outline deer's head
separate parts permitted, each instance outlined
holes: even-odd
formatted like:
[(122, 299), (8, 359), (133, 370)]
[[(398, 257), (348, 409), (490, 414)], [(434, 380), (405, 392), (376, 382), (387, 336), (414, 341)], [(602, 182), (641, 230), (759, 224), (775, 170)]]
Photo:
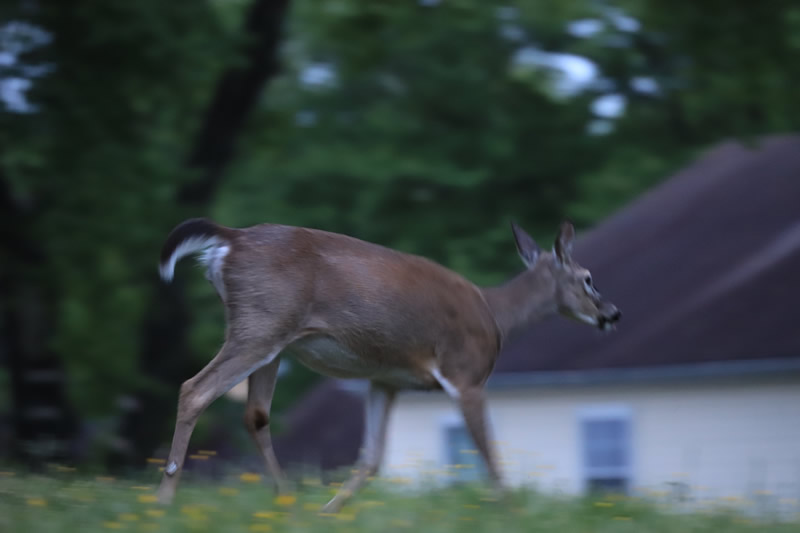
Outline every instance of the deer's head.
[(568, 222), (562, 223), (551, 253), (543, 253), (533, 239), (512, 221), (512, 227), (518, 252), (529, 270), (539, 265), (543, 275), (547, 277), (547, 285), (559, 313), (565, 316), (605, 330), (612, 330), (614, 324), (620, 320), (621, 312), (616, 306), (602, 297), (596, 288), (591, 273), (572, 258), (571, 251), (575, 234), (573, 225)]

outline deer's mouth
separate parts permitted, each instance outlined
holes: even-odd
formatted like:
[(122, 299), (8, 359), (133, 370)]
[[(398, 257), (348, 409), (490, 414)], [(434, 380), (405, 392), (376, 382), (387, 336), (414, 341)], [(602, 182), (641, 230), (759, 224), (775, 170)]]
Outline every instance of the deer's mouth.
[(606, 331), (612, 331), (616, 328), (613, 322), (609, 321), (604, 317), (600, 317), (597, 321), (597, 326), (599, 330)]
[(621, 313), (616, 309), (610, 314), (598, 314), (593, 316), (588, 314), (577, 312), (569, 313), (569, 316), (583, 323), (596, 327), (602, 331), (612, 331), (616, 329), (616, 322), (618, 322), (621, 317)]
[(616, 323), (621, 319), (621, 313), (618, 309), (614, 309), (613, 313), (609, 315), (601, 315), (597, 317), (596, 322), (598, 328), (604, 331), (613, 331), (616, 327)]

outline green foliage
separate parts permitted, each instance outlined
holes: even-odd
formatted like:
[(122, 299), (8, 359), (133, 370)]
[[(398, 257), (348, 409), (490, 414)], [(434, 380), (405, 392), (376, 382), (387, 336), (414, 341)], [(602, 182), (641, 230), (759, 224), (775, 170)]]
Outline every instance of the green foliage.
[(665, 81), (674, 86), (674, 101), (681, 109), (689, 132), (698, 139), (711, 140), (732, 136), (748, 136), (769, 132), (791, 132), (797, 130), (800, 105), (793, 86), (800, 78), (800, 43), (797, 37), (800, 26), (800, 9), (796, 1), (786, 0), (760, 4), (715, 0), (701, 4), (687, 1), (673, 2), (660, 0), (653, 2), (624, 2), (635, 16), (640, 17), (645, 28), (662, 43), (660, 52)]
[(38, 112), (2, 115), (3, 172), (19, 197), (29, 199), (36, 213), (34, 227), (27, 229), (29, 238), (39, 243), (48, 259), (39, 281), (54, 286), (58, 292), (59, 324), (54, 347), (65, 356), (71, 379), (70, 392), (83, 413), (107, 413), (118, 393), (135, 384), (138, 337), (148, 279), (155, 270), (158, 248), (174, 216), (171, 212), (174, 190), (187, 178), (182, 159), (188, 136), (195, 130), (215, 79), (230, 55), (229, 42), (213, 38), (221, 34), (213, 12), (204, 3), (116, 2), (84, 2), (79, 10), (51, 4), (33, 12), (30, 23), (47, 29), (56, 45), (36, 48), (20, 60), (52, 66), (52, 71), (38, 82), (27, 96)]

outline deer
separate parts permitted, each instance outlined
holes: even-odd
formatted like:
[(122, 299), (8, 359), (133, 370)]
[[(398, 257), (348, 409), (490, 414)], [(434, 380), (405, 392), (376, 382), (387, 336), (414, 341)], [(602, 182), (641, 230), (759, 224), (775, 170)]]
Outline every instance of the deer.
[(199, 416), (211, 403), (247, 378), (247, 396), (243, 420), (279, 493), (287, 491), (287, 481), (273, 450), (270, 432), (270, 409), (281, 357), (291, 357), (319, 374), (336, 378), (367, 380), (363, 442), (354, 472), (320, 511), (334, 514), (378, 471), (383, 460), (389, 416), (397, 393), (406, 390), (443, 391), (455, 401), (487, 471), (492, 487), (502, 493), (504, 486), (489, 431), (485, 387), (505, 340), (514, 333), (548, 317), (560, 315), (606, 331), (613, 330), (622, 312), (598, 292), (589, 271), (571, 258), (575, 231), (572, 222), (563, 221), (551, 250), (545, 251), (513, 220), (510, 227), (525, 270), (501, 285), (480, 288), (461, 275), (432, 260), (346, 235), (312, 228), (266, 223), (243, 228), (226, 227), (204, 217), (185, 220), (169, 232), (160, 255), (159, 272), (165, 283), (172, 280), (176, 263), (185, 256), (198, 255), (207, 277), (225, 308), (225, 337), (221, 349), (201, 371), (181, 384), (174, 432), (156, 500), (168, 505), (175, 496), (189, 442)]

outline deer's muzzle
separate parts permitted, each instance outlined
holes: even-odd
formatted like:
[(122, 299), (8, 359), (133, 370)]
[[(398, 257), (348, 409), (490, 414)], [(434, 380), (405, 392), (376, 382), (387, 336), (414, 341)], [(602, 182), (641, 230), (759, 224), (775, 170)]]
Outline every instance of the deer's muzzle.
[(614, 328), (614, 324), (618, 322), (621, 318), (622, 313), (617, 307), (609, 303), (604, 303), (601, 307), (598, 319), (598, 328), (607, 331)]

